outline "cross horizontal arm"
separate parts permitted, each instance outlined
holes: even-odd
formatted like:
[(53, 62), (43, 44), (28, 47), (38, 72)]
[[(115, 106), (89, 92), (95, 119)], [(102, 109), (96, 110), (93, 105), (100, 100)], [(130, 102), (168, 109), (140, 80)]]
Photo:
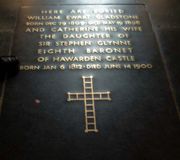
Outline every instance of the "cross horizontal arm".
[(111, 101), (110, 92), (96, 92), (90, 93), (92, 92), (86, 93), (72, 93), (68, 92), (68, 97), (67, 101), (77, 101), (92, 100), (101, 100), (99, 101), (106, 100)]

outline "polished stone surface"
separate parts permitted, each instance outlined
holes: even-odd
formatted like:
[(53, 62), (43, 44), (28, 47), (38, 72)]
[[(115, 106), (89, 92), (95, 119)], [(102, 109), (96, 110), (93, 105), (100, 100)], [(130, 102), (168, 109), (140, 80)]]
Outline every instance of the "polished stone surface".
[[(41, 72), (37, 73), (25, 73), (21, 72), (17, 77), (8, 80), (0, 124), (0, 156), (2, 160), (12, 159), (23, 160), (42, 159), (46, 160), (73, 159), (81, 160), (110, 159), (115, 160), (119, 159), (128, 160), (180, 160), (180, 153), (179, 122), (176, 110), (167, 78), (167, 72), (164, 68), (163, 61), (167, 62), (168, 72), (172, 78), (170, 79), (175, 91), (173, 94), (179, 101), (180, 92), (178, 83), (180, 79), (178, 57), (179, 59), (179, 26), (179, 1), (161, 1), (150, 0), (146, 8), (149, 12), (155, 33), (157, 38), (157, 42), (150, 28), (150, 35), (143, 38), (148, 37), (149, 44), (143, 39), (145, 45), (144, 50), (148, 47), (149, 57), (153, 56), (156, 69), (146, 72), (131, 71), (119, 72), (93, 72), (95, 77), (95, 90), (112, 90), (113, 102), (98, 102), (97, 105), (98, 124), (101, 131), (99, 134), (86, 135), (83, 131), (83, 115), (82, 102), (70, 103), (66, 103), (66, 91), (82, 91), (82, 85), (81, 78), (82, 72), (61, 74), (56, 72), (46, 73)], [(13, 24), (15, 24), (14, 15), (11, 9), (6, 9), (7, 19), (0, 20), (1, 28), (5, 31), (7, 26), (12, 32), (1, 32), (2, 42), (0, 47), (3, 52), (8, 51), (10, 38), (13, 31)], [(27, 55), (31, 53), (31, 49), (28, 51), (25, 46), (22, 50), (23, 43), (17, 44), (23, 37), (18, 40), (21, 30), (16, 33), (14, 53), (23, 57), (23, 54)], [(45, 5), (49, 1), (36, 1), (36, 3)], [(161, 54), (166, 58), (162, 61), (157, 44), (159, 45)], [(30, 5), (30, 1), (24, 0), (22, 4)], [(125, 3), (136, 3), (130, 0)], [(6, 12), (2, 11), (1, 16)], [(150, 51), (154, 51), (151, 56)], [(158, 54), (153, 54), (155, 50)], [(116, 1), (109, 3), (118, 3)]]
[(138, 3), (142, 3), (142, 1), (136, 0), (115, 0), (111, 1), (107, 0), (102, 0), (98, 2), (96, 1), (98, 0), (90, 0), (92, 1), (86, 0), (72, 0), (74, 1), (68, 0), (50, 0), (52, 1), (46, 0), (24, 0), (22, 1), (24, 5), (37, 5), (41, 4), (39, 5), (46, 4), (44, 5), (51, 4), (81, 4), (79, 5), (84, 4), (127, 4)]

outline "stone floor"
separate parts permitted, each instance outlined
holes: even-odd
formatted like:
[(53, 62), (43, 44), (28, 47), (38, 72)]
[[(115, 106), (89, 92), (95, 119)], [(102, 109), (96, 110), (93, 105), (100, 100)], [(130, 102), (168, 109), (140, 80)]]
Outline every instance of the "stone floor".
[[(180, 39), (179, 41), (180, 33), (180, 2), (176, 0), (112, 0), (101, 0), (98, 4), (144, 4), (149, 14), (155, 34), (157, 39), (168, 81), (168, 83), (175, 108), (174, 109), (180, 117), (180, 84), (179, 86), (180, 78), (180, 65), (179, 61), (180, 57)], [(28, 131), (28, 125), (22, 122), (23, 125), (18, 126), (18, 124), (14, 125), (20, 130), (16, 132), (11, 131), (18, 129), (13, 127), (13, 119), (8, 119), (1, 117), (0, 122), (0, 159), (5, 160), (30, 160), (34, 159), (55, 160), (59, 157), (67, 156), (66, 159), (88, 160), (93, 159), (91, 156), (77, 158), (78, 154), (72, 151), (74, 157), (68, 156), (69, 149), (77, 148), (83, 151), (85, 146), (76, 146), (75, 144), (69, 147), (61, 148), (58, 151), (58, 144), (53, 143), (53, 148), (46, 148), (43, 143), (47, 139), (39, 139), (34, 134), (33, 141), (29, 140), (27, 144), (23, 145), (16, 145), (19, 144), (24, 144), (24, 141), (27, 140), (28, 132), (24, 133), (23, 129)], [(165, 124), (166, 122), (170, 127), (172, 121), (162, 115), (162, 122), (159, 122), (163, 126), (159, 126), (162, 130), (162, 134), (158, 132), (153, 132), (146, 130), (144, 134), (152, 134), (151, 138), (144, 139), (145, 142), (139, 141), (140, 144), (136, 146), (138, 140), (129, 148), (123, 148), (122, 150), (118, 150), (115, 152), (122, 152), (122, 160), (128, 160), (132, 159), (136, 160), (180, 160), (180, 144), (179, 131), (178, 127), (180, 123), (172, 118), (174, 123), (172, 127), (166, 128), (163, 122), (166, 118)], [(0, 55), (10, 55), (13, 43), (13, 39), (18, 18), (19, 11), (21, 6), (31, 6), (71, 4), (97, 4), (96, 0), (87, 1), (89, 0), (80, 0), (31, 0), (0, 0)], [(31, 125), (37, 123), (40, 118), (46, 121), (42, 124), (40, 122), (35, 126), (30, 126), (33, 128), (44, 126), (46, 132), (50, 134), (49, 138), (53, 141), (53, 138), (62, 141), (61, 147), (66, 143), (70, 145), (74, 143), (65, 138), (67, 137), (60, 137), (52, 135), (50, 129), (53, 128), (57, 128), (58, 124), (51, 119), (46, 118), (38, 112), (35, 120), (26, 118), (24, 114), (19, 116), (22, 117)], [(165, 137), (175, 139), (172, 141), (168, 141), (160, 146), (154, 142), (152, 143), (163, 153), (153, 153), (151, 157), (146, 157), (146, 155), (140, 155), (137, 153), (150, 153), (148, 151), (151, 147), (151, 142), (153, 139), (158, 139), (157, 136), (159, 136), (159, 141), (166, 142)], [(127, 143), (131, 142), (135, 139), (142, 136), (141, 133), (133, 134), (131, 138), (129, 133), (132, 131), (127, 128), (126, 129), (128, 136), (114, 134), (110, 137), (116, 136), (124, 139), (118, 141), (119, 145), (126, 143), (126, 138), (128, 138)], [(49, 150), (58, 155), (53, 156), (49, 154), (40, 154), (41, 150), (36, 146), (43, 146), (47, 152)], [(1, 97), (4, 95), (4, 78), (1, 78), (0, 88), (3, 91)], [(88, 142), (90, 145), (88, 149), (91, 150), (93, 139), (92, 136)], [(150, 121), (146, 123), (148, 125), (158, 127), (154, 129), (159, 129), (160, 128)], [(37, 157), (33, 155), (34, 151), (30, 146), (35, 147), (37, 153), (39, 153)], [(127, 156), (123, 159), (123, 153), (128, 155), (129, 151), (134, 154)], [(24, 155), (24, 152), (26, 145), (30, 148)], [(126, 126), (126, 117), (124, 117), (123, 125)], [(108, 151), (108, 147), (104, 146), (104, 152)], [(6, 82), (10, 82), (9, 89), (11, 86), (12, 78)], [(168, 154), (169, 146), (173, 146), (173, 147)], [(36, 134), (44, 135), (43, 131), (39, 130), (41, 132)], [(161, 115), (157, 115), (158, 119), (161, 121)], [(113, 157), (113, 152), (110, 159), (118, 160)], [(47, 128), (46, 124), (53, 125), (49, 128)], [(61, 130), (58, 130), (57, 134), (61, 134)], [(47, 145), (51, 147), (51, 140)], [(33, 116), (29, 112), (28, 117)], [(9, 128), (5, 124), (11, 124)], [(137, 146), (138, 152), (134, 151)], [(152, 156), (158, 154), (157, 158)], [(37, 140), (39, 144), (35, 145)], [(8, 136), (4, 133), (9, 133)], [(11, 112), (12, 116), (13, 118), (13, 112)], [(174, 116), (173, 112), (171, 116)], [(6, 129), (6, 132), (2, 131)], [(14, 140), (13, 137), (17, 137)], [(101, 157), (99, 154), (97, 157)], [(20, 123), (21, 119), (18, 120)], [(138, 127), (141, 128), (140, 124)], [(104, 157), (105, 160), (108, 158)], [(8, 143), (9, 140), (11, 144)], [(0, 102), (2, 102), (1, 98)], [(13, 106), (13, 102), (11, 102)], [(108, 136), (104, 138), (108, 138)]]

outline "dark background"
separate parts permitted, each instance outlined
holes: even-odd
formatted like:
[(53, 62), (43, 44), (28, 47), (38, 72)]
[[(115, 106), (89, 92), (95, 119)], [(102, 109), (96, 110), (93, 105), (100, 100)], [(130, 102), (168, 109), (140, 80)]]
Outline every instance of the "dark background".
[[(118, 76), (114, 78), (115, 73), (109, 72), (94, 72), (95, 78), (95, 88), (97, 91), (108, 90), (112, 90), (113, 102), (97, 102), (97, 107), (98, 127), (101, 133), (95, 134), (85, 134), (83, 126), (83, 106), (82, 102), (77, 102), (67, 103), (64, 94), (68, 91), (81, 91), (82, 83), (80, 77), (83, 73), (65, 73), (60, 77), (55, 73), (21, 73), (14, 78), (8, 79), (0, 121), (0, 159), (4, 160), (8, 159), (13, 160), (37, 160), (35, 159), (54, 160), (65, 159), (82, 160), (109, 159), (116, 160), (120, 159), (127, 160), (180, 160), (180, 136), (178, 113), (180, 92), (178, 83), (180, 79), (179, 72), (179, 30), (180, 24), (179, 19), (180, 5), (178, 1), (157, 0), (143, 1), (130, 0), (124, 1), (106, 1), (97, 2), (100, 4), (145, 4), (146, 9), (149, 13), (156, 39), (152, 34), (150, 39), (151, 45), (157, 42), (159, 48), (156, 46), (151, 50), (160, 53), (155, 56), (157, 62), (153, 62), (161, 65), (158, 68), (149, 72), (137, 72), (127, 71), (118, 73)], [(0, 2), (0, 54), (5, 55), (18, 50), (13, 48), (18, 42), (14, 33), (17, 22), (19, 12), (21, 6), (30, 5), (34, 6), (64, 4), (96, 4), (96, 1), (87, 2), (85, 1), (64, 1), (60, 2), (57, 0), (36, 0), (12, 1), (9, 0)], [(35, 99), (41, 99), (41, 104), (35, 104)]]

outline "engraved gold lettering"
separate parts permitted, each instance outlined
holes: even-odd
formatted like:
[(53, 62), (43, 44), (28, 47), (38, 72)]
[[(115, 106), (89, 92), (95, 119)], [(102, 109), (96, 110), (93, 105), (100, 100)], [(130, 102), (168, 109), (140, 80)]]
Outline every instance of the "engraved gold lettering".
[(117, 15), (113, 14), (109, 15), (103, 14), (98, 14), (94, 17), (97, 17), (95, 18), (101, 20), (105, 19), (110, 20), (108, 19), (112, 20), (116, 20), (123, 19), (125, 20), (130, 19), (138, 19), (140, 18), (136, 15)]
[(56, 70), (57, 68), (57, 66), (55, 65), (44, 65), (42, 69), (45, 70)]
[(34, 28), (36, 27), (31, 28), (27, 27), (29, 28), (26, 28), (25, 32), (32, 32), (30, 33), (37, 32), (45, 32), (45, 28), (40, 28), (38, 27)]
[(39, 43), (38, 41), (38, 46), (41, 47), (50, 47), (51, 46), (51, 42), (49, 41), (40, 41)]
[(131, 31), (138, 32), (142, 32), (142, 27), (140, 26), (138, 27), (123, 27), (121, 28), (125, 31)]
[(91, 46), (92, 45), (92, 41), (56, 41), (55, 44), (55, 46)]
[(69, 38), (74, 39), (81, 39), (79, 38), (91, 39), (94, 38), (92, 39), (98, 38), (99, 39), (110, 38), (111, 37), (110, 34), (105, 33), (107, 34), (101, 33), (96, 33), (92, 34), (63, 34), (63, 38), (65, 39)]
[(63, 54), (61, 53), (66, 54), (74, 54), (75, 53), (75, 49), (74, 48), (70, 48), (56, 49), (41, 49), (41, 48), (37, 50), (37, 53), (40, 54)]
[(101, 69), (103, 67), (99, 64), (86, 64), (86, 69), (96, 69), (94, 70), (98, 69)]
[(104, 31), (106, 31), (117, 32), (117, 28), (115, 27), (104, 27)]
[(64, 13), (63, 10), (41, 10), (41, 12), (40, 10), (41, 14), (63, 14)]
[(109, 53), (107, 54), (114, 53), (132, 53), (133, 49), (134, 48), (86, 48), (86, 53), (96, 53), (94, 54), (101, 53)]
[(88, 10), (82, 9), (74, 10), (74, 9), (70, 11), (70, 13), (75, 14), (85, 14), (89, 12)]
[(53, 57), (53, 62), (87, 62), (92, 61), (90, 62), (97, 61), (101, 61), (101, 56), (82, 56), (76, 57), (70, 56), (72, 57)]
[(84, 68), (82, 64), (70, 64), (69, 67), (69, 69), (74, 69), (72, 70), (77, 69), (83, 69)]
[(44, 22), (26, 22), (26, 26), (43, 26), (44, 24)]
[(41, 34), (40, 37), (40, 39), (56, 39), (56, 35), (54, 34)]
[(20, 68), (21, 71), (24, 71), (33, 70), (31, 71), (36, 70), (40, 70), (41, 66), (40, 68), (40, 65), (21, 65)]
[(104, 8), (100, 9), (95, 9), (94, 8), (93, 13), (98, 14), (120, 14), (124, 13), (124, 10), (120, 9), (111, 9)]
[(120, 64), (105, 64), (104, 67), (104, 69), (122, 69), (122, 65)]
[(61, 16), (57, 15), (59, 16), (27, 16), (27, 20), (32, 21), (37, 20), (35, 21), (40, 20), (38, 21), (43, 20), (45, 21), (50, 20), (61, 20)]
[(130, 46), (131, 44), (130, 40), (122, 40), (120, 41), (97, 41), (97, 45), (102, 46), (117, 46), (115, 45), (119, 46), (123, 46), (122, 45), (126, 46)]
[(133, 56), (107, 56), (104, 58), (108, 61), (133, 61), (131, 62), (135, 61), (135, 57)]
[(36, 55), (35, 62), (40, 65), (21, 65), (19, 70), (28, 71), (34, 71), (39, 70), (48, 71), (61, 70), (63, 71), (67, 69), (76, 71), (77, 70), (100, 70), (104, 69), (111, 70), (145, 70), (152, 69), (153, 65), (149, 63), (141, 63), (136, 57), (136, 53), (134, 53), (134, 43), (131, 32), (137, 32), (136, 35), (141, 34), (143, 30), (142, 24), (139, 15), (116, 7), (104, 7), (89, 7), (65, 9), (40, 9), (38, 15), (34, 14), (25, 16), (25, 24), (24, 32), (30, 36), (31, 33), (39, 39), (36, 42)]
[(37, 61), (41, 63), (41, 62), (45, 62), (49, 61), (49, 57), (39, 57), (38, 56)]
[(51, 31), (54, 32), (95, 32), (99, 31), (99, 28), (97, 27), (91, 26), (93, 27), (89, 26), (91, 27), (55, 27), (51, 28)]
[(86, 20), (90, 19), (90, 15), (66, 15), (66, 20)]

